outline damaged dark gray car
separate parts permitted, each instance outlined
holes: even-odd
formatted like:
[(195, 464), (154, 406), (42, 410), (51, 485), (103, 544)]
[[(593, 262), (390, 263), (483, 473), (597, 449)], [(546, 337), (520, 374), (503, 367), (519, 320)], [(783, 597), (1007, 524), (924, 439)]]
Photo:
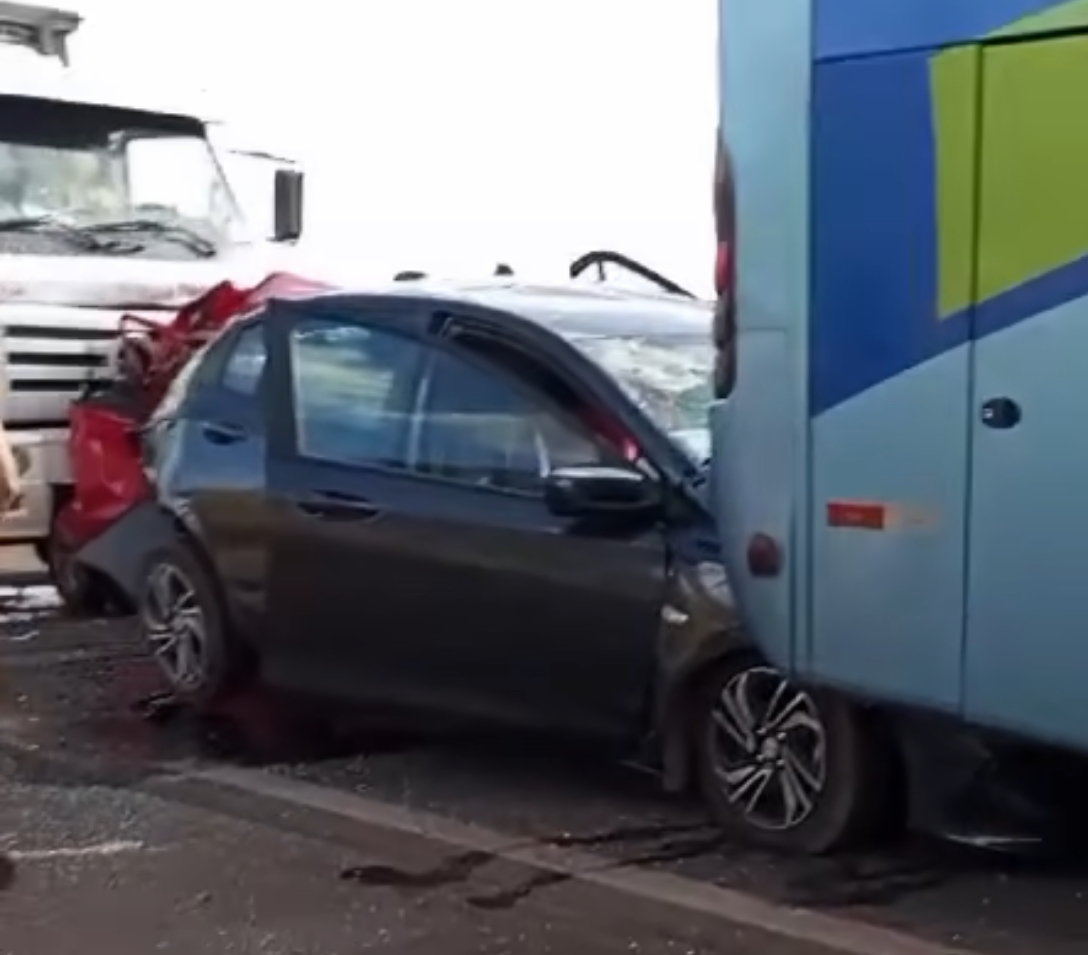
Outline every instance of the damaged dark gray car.
[(773, 841), (822, 843), (827, 825), (823, 741), (806, 714), (811, 702), (763, 666), (739, 633), (712, 523), (703, 503), (706, 410), (713, 357), (707, 307), (675, 295), (641, 295), (591, 288), (535, 289), (501, 277), (488, 285), (455, 289), (400, 283), (390, 295), (335, 294), (272, 304), (233, 325), (190, 362), (144, 429), (144, 457), (159, 498), (136, 509), (81, 553), (81, 559), (127, 591), (138, 611), (141, 631), (176, 696), (208, 708), (248, 679), (345, 703), (415, 708), (594, 738), (659, 767), (670, 790), (696, 779), (720, 820)]

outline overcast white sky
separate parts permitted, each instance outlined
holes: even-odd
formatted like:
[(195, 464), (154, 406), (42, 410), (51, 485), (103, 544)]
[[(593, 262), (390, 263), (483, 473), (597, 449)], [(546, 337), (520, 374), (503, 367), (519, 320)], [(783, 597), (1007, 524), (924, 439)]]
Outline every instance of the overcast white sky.
[(87, 16), (72, 51), (77, 68), (141, 90), (193, 101), (193, 109), (237, 121), (303, 160), (307, 173), (307, 227), (310, 246), (359, 268), (361, 276), (387, 277), (400, 268), (419, 267), (450, 273), (487, 269), (502, 259), (524, 274), (561, 275), (569, 259), (591, 247), (615, 247), (702, 291), (709, 291), (713, 250), (710, 197), (715, 121), (715, 0), (312, 0), (278, 3), (262, 0), (52, 0)]

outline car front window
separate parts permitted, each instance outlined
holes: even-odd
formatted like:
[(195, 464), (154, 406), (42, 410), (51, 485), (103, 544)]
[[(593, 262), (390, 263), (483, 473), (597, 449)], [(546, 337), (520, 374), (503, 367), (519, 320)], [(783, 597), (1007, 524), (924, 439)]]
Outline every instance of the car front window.
[(707, 408), (712, 398), (711, 383), (714, 355), (708, 340), (691, 336), (648, 335), (578, 336), (572, 341), (581, 351), (608, 373), (655, 424), (681, 444), (692, 457), (701, 460), (708, 454)]
[(531, 389), (520, 390), (500, 371), (439, 351), (432, 369), (423, 416), (417, 467), (422, 473), (479, 487), (530, 493), (541, 492), (546, 474), (555, 467), (598, 462), (603, 455), (590, 436), (554, 414)]

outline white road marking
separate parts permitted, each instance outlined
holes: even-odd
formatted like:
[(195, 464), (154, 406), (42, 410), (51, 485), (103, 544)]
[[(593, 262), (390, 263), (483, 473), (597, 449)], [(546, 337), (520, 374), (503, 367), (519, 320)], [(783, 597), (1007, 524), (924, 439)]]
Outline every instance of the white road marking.
[(141, 851), (146, 848), (143, 842), (127, 840), (117, 840), (82, 846), (72, 846), (32, 850), (7, 850), (6, 855), (13, 861), (47, 861), (51, 860), (93, 857), (106, 857)]
[(55, 589), (51, 584), (20, 586), (0, 585), (0, 602), (11, 601), (17, 603), (20, 609), (46, 609), (56, 607), (60, 605), (59, 597)]
[(61, 603), (54, 587), (50, 585), (36, 585), (20, 586), (0, 585), (0, 629), (14, 628), (15, 631), (0, 635), (7, 642), (26, 642), (37, 636), (37, 630), (33, 628), (26, 630), (21, 629), (60, 607)]

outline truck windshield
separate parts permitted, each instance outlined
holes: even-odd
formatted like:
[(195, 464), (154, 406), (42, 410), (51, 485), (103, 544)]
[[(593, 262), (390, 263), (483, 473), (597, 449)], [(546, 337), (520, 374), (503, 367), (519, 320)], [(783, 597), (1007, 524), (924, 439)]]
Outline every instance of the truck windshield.
[(75, 254), (89, 250), (87, 242), (71, 242), (73, 235), (110, 237), (94, 246), (96, 251), (155, 258), (182, 259), (212, 255), (217, 248), (240, 237), (242, 220), (201, 124), (193, 119), (100, 106), (13, 96), (0, 96), (0, 253)]
[(683, 446), (690, 456), (700, 462), (707, 457), (709, 444), (707, 413), (711, 397), (711, 384), (714, 356), (712, 346), (702, 337), (663, 334), (650, 336), (590, 336), (574, 338), (573, 343), (616, 380), (638, 406), (661, 428)]

